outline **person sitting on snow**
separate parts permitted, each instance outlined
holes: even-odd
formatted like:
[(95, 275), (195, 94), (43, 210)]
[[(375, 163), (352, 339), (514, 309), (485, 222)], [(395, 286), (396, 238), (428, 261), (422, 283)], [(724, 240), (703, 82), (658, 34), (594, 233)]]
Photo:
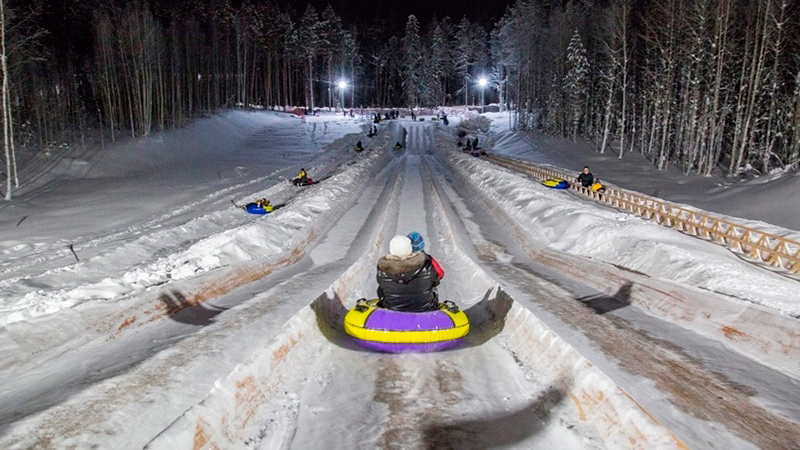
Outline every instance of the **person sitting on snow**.
[(293, 181), (293, 183), (297, 186), (307, 184), (308, 180), (308, 176), (304, 168), (301, 168), (301, 169), (298, 175)]
[(594, 182), (594, 177), (590, 170), (588, 166), (584, 166), (583, 171), (577, 178), (577, 180), (582, 186), (587, 188), (591, 187)]
[(380, 306), (394, 311), (419, 312), (433, 311), (439, 309), (438, 294), (435, 288), (440, 284), (439, 274), (433, 264), (430, 256), (423, 252), (414, 252), (411, 241), (407, 236), (397, 235), (390, 242), (390, 253), (379, 260), (377, 266), (378, 297)]
[(354, 148), (354, 150), (359, 152), (364, 150), (363, 145), (362, 147), (362, 142), (359, 140)]

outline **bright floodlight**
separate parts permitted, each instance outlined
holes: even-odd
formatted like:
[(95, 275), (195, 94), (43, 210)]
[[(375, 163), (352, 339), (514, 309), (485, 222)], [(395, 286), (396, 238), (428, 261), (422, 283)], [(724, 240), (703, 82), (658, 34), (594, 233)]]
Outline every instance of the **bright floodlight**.
[(347, 82), (345, 81), (341, 81), (338, 83), (338, 87), (341, 89), (342, 89), (346, 88), (347, 84)]
[(481, 87), (483, 87), (487, 85), (487, 79), (485, 78), (480, 78), (478, 82)]

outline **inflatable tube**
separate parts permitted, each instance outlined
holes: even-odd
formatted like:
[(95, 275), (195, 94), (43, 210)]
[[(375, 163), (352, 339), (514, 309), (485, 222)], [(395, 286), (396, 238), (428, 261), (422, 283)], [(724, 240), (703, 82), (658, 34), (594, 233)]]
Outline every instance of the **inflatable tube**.
[(248, 203), (245, 207), (246, 211), (251, 214), (262, 215), (272, 212), (274, 208), (271, 204), (265, 208), (260, 207), (255, 203)]
[(557, 178), (553, 178), (543, 181), (542, 183), (544, 186), (556, 189), (567, 189), (570, 187), (569, 183), (565, 180)]
[(442, 304), (439, 310), (427, 312), (401, 312), (379, 307), (377, 298), (368, 301), (360, 300), (356, 306), (348, 312), (344, 320), (344, 330), (362, 347), (372, 350), (389, 353), (416, 352), (430, 352), (443, 350), (457, 346), (469, 332), (469, 323), (466, 314), (455, 307)]
[(307, 177), (305, 181), (301, 181), (298, 177), (293, 179), (293, 184), (297, 186), (306, 186), (313, 185), (314, 183), (313, 179)]

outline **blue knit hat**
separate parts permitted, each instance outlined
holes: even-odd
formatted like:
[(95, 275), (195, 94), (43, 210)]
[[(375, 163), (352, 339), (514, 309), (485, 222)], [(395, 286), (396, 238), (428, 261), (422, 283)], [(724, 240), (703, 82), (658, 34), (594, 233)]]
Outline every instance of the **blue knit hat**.
[(422, 236), (418, 231), (413, 231), (406, 236), (411, 240), (412, 246), (414, 252), (418, 252), (423, 251), (425, 243)]

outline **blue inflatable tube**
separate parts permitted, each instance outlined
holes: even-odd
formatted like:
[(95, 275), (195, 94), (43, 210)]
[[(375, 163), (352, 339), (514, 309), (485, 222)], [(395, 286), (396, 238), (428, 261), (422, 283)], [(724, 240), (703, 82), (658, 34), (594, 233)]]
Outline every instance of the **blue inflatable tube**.
[(259, 206), (255, 203), (248, 203), (245, 207), (246, 211), (251, 214), (262, 215), (266, 214), (272, 211), (271, 207), (268, 212), (268, 210)]

